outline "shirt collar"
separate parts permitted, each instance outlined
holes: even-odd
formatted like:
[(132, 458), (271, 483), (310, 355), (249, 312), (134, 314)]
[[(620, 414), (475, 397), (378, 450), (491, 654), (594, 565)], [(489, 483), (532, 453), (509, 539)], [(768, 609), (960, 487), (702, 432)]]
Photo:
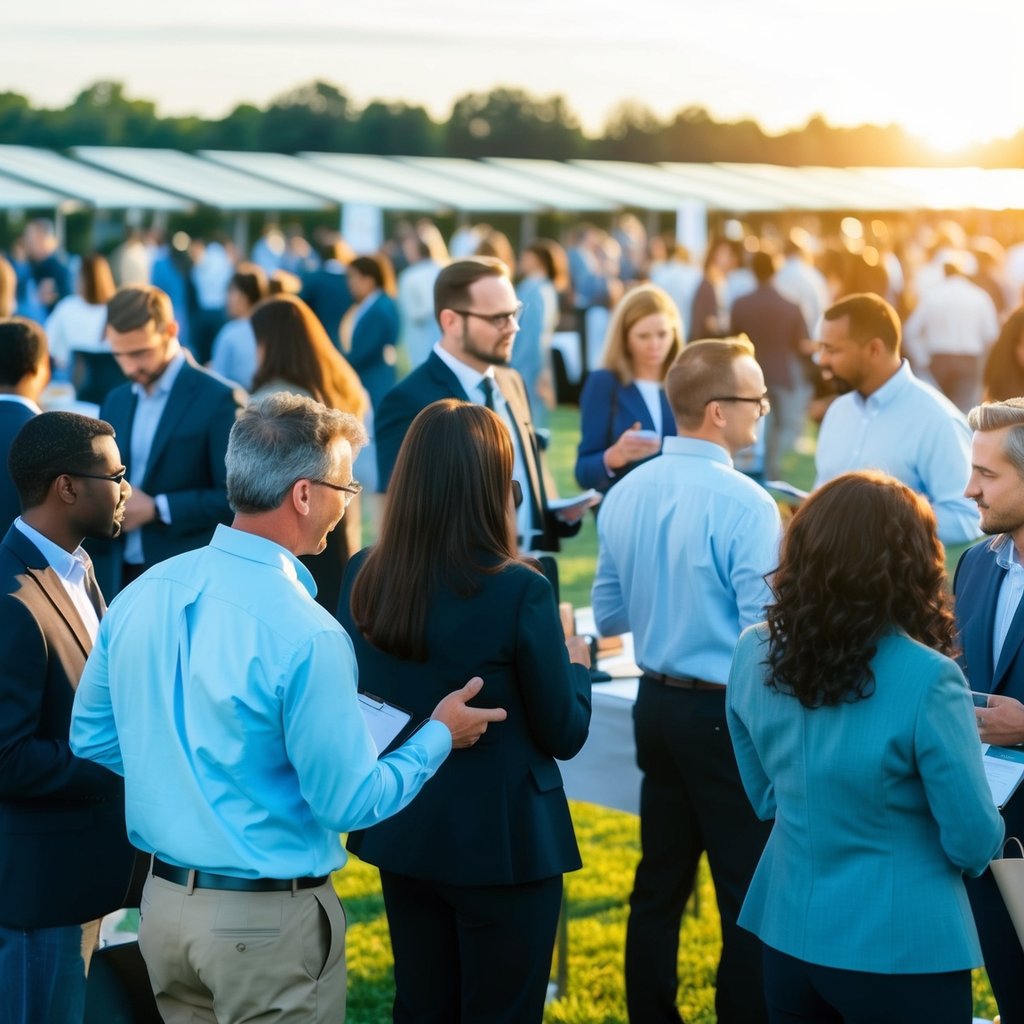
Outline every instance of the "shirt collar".
[(44, 557), (49, 565), (58, 575), (72, 583), (78, 583), (83, 579), (87, 569), (91, 564), (90, 558), (80, 545), (73, 553), (68, 551), (29, 525), (19, 515), (14, 524), (19, 530), (39, 551)]
[(990, 542), (989, 549), (996, 554), (996, 562), (1002, 568), (1009, 571), (1015, 566), (1019, 569), (1024, 569), (1017, 556), (1015, 547), (1009, 534), (1000, 534)]
[(14, 394), (0, 394), (0, 401), (5, 401), (20, 404), (26, 407), (36, 414), (40, 414), (42, 410), (38, 404), (25, 396)]
[(911, 383), (915, 379), (908, 362), (905, 358), (896, 373), (887, 381), (865, 399), (859, 392), (854, 392), (855, 398), (862, 407), (870, 405), (877, 407), (884, 407), (892, 403)]
[(209, 545), (234, 556), (261, 563), (281, 571), (285, 576), (305, 589), (312, 599), (316, 597), (317, 589), (313, 576), (297, 557), (282, 546), (266, 538), (219, 524)]
[(147, 398), (154, 399), (158, 397), (164, 397), (169, 394), (186, 360), (185, 353), (182, 351), (172, 359), (163, 373), (155, 383), (152, 391), (148, 393), (141, 383), (132, 383), (133, 391), (138, 398)]
[(663, 438), (662, 455), (681, 455), (702, 458), (732, 467), (733, 459), (725, 448), (716, 443), (702, 439), (683, 436), (669, 436)]
[(494, 368), (489, 366), (485, 372), (481, 372), (463, 362), (446, 350), (437, 341), (433, 350), (458, 379), (465, 392), (472, 400), (477, 401), (481, 382), (486, 375), (494, 379)]

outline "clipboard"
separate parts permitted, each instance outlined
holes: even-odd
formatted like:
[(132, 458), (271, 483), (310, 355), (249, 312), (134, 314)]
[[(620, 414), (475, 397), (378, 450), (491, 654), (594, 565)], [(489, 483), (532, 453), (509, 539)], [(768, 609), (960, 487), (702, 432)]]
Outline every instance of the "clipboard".
[(357, 695), (359, 708), (364, 720), (378, 750), (378, 757), (390, 751), (396, 740), (411, 720), (412, 716), (411, 712), (392, 704), (373, 694), (360, 690)]

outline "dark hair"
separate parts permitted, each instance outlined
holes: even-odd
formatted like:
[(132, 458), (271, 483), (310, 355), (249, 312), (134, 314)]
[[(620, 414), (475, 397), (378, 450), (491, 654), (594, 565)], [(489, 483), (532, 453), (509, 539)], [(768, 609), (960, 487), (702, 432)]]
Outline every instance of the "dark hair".
[(538, 238), (525, 247), (523, 251), (532, 253), (540, 262), (546, 276), (552, 283), (557, 291), (563, 291), (570, 286), (567, 258), (564, 248), (558, 243), (552, 240), (543, 238)]
[(92, 253), (85, 256), (82, 260), (79, 277), (80, 294), (86, 303), (97, 306), (107, 304), (116, 292), (116, 288), (110, 266), (106, 258), (98, 253)]
[(107, 303), (107, 323), (110, 328), (121, 334), (137, 330), (152, 322), (158, 330), (174, 320), (172, 303), (169, 297), (160, 289), (150, 285), (134, 285), (121, 287)]
[(863, 345), (877, 337), (881, 340), (889, 352), (899, 354), (901, 339), (901, 323), (896, 310), (885, 300), (876, 294), (865, 292), (846, 296), (824, 311), (824, 319), (830, 322), (849, 317), (849, 337), (855, 342)]
[(0, 320), (0, 387), (14, 387), (27, 376), (36, 373), (43, 362), (48, 359), (48, 347), (46, 335), (42, 327), (34, 321), (18, 316)]
[(775, 261), (771, 254), (762, 250), (754, 253), (751, 259), (750, 268), (758, 282), (761, 284), (771, 280), (775, 273)]
[(768, 608), (767, 622), (769, 629), (768, 686), (796, 697), (808, 709), (856, 702), (873, 694), (875, 682), (870, 663), (885, 632), (902, 629), (913, 639), (950, 656), (954, 652), (955, 626), (945, 582), (944, 552), (936, 536), (936, 519), (927, 501), (896, 479), (877, 472), (846, 473), (821, 487), (797, 510), (784, 537), (780, 562), (771, 585), (776, 599)]
[(428, 610), (438, 589), (445, 586), (466, 597), (473, 595), (479, 573), (496, 573), (517, 558), (507, 514), (513, 467), (513, 449), (509, 433), (499, 416), (482, 406), (446, 398), (426, 407), (414, 420), (401, 447), (388, 491), (378, 540), (355, 579), (351, 597), (352, 618), (362, 633), (376, 648), (401, 658), (421, 661), (426, 659), (425, 630)]
[(449, 264), (439, 272), (434, 285), (434, 303), (435, 317), (439, 318), (442, 309), (463, 309), (469, 301), (469, 288), (478, 281), (486, 277), (499, 277), (510, 278), (509, 268), (504, 262), (494, 257), (481, 256), (455, 261)]
[(91, 445), (95, 437), (114, 436), (114, 428), (105, 421), (73, 413), (60, 411), (43, 413), (28, 420), (12, 441), (7, 458), (8, 471), (18, 493), (23, 511), (43, 504), (53, 480), (61, 475), (76, 470), (90, 470), (102, 464), (103, 459), (95, 454)]
[(328, 407), (360, 416), (365, 412), (366, 398), (358, 377), (350, 365), (334, 347), (322, 324), (306, 303), (294, 295), (282, 294), (264, 300), (253, 309), (250, 320), (258, 345), (262, 350), (262, 358), (253, 380), (253, 391), (273, 381), (284, 381), (300, 388)]
[(990, 350), (985, 364), (983, 377), (985, 400), (990, 401), (1000, 401), (1024, 395), (1024, 366), (1018, 356), (1018, 349), (1024, 340), (1024, 305), (1012, 312), (1003, 325), (997, 339)]
[(352, 260), (349, 264), (349, 268), (366, 277), (370, 278), (374, 281), (376, 288), (393, 297), (396, 291), (394, 271), (390, 260), (382, 252), (377, 254), (360, 256)]
[(228, 285), (238, 291), (248, 302), (250, 307), (254, 306), (269, 294), (269, 287), (266, 273), (258, 264), (245, 262), (238, 263)]

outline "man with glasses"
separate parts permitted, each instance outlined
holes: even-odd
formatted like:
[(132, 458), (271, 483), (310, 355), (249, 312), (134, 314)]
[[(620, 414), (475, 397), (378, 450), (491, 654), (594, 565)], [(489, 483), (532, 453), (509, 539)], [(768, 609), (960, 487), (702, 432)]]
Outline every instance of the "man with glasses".
[(453, 262), (439, 272), (434, 289), (435, 314), (442, 334), (428, 359), (385, 395), (376, 412), (375, 429), (380, 487), (386, 489), (401, 443), (413, 419), (426, 406), (438, 400), (454, 398), (486, 405), (503, 418), (513, 436), (515, 456), (513, 475), (519, 482), (526, 500), (516, 514), (520, 546), (525, 550), (555, 551), (559, 549), (559, 537), (571, 536), (579, 530), (579, 512), (572, 516), (572, 522), (556, 517), (546, 505), (549, 486), (523, 380), (509, 365), (521, 310), (506, 264), (496, 258), (477, 257)]
[(642, 855), (631, 896), (625, 959), (627, 1007), (633, 1024), (679, 1024), (677, 959), (681, 916), (692, 891), (701, 854), (707, 852), (722, 924), (722, 953), (717, 977), (716, 1008), (720, 1024), (757, 1024), (765, 1019), (759, 940), (735, 923), (771, 825), (758, 821), (743, 790), (725, 720), (725, 684), (740, 631), (764, 619), (770, 592), (765, 578), (776, 565), (781, 526), (777, 507), (766, 491), (732, 467), (732, 456), (755, 441), (759, 419), (769, 411), (764, 378), (747, 339), (691, 342), (668, 371), (664, 389), (677, 423), (678, 436), (665, 438), (661, 457), (640, 465), (609, 492), (598, 520), (599, 550), (592, 600), (597, 627), (606, 637), (632, 630), (636, 663), (643, 669), (634, 716), (637, 762), (643, 774), (640, 806)]
[(338, 833), (371, 826), (406, 806), (453, 748), (471, 745), (504, 710), (467, 708), (483, 683), (478, 677), (442, 700), (428, 720), (400, 748), (380, 759), (357, 703), (355, 660), (351, 640), (334, 618), (314, 601), (315, 584), (297, 556), (321, 551), (358, 486), (352, 479), (352, 459), (367, 437), (356, 418), (294, 394), (276, 393), (248, 406), (232, 429), (227, 452), (227, 490), (235, 516), (232, 526), (219, 525), (209, 545), (156, 565), (112, 606), (75, 697), (71, 739), (74, 751), (124, 775), (127, 826), (132, 843), (154, 857), (143, 895), (140, 944), (161, 1015), (168, 1024), (247, 1022), (271, 1013), (277, 1024), (334, 1024), (345, 1016), (345, 919), (329, 877), (345, 860)]
[(196, 364), (181, 347), (169, 297), (154, 286), (122, 287), (109, 302), (106, 336), (114, 356), (129, 381), (109, 393), (99, 412), (124, 440), (124, 456), (133, 492), (126, 509), (123, 537), (112, 543), (92, 547), (98, 579), (105, 595), (111, 598), (152, 564), (208, 543), (217, 524), (231, 520), (226, 496), (224, 458), (228, 434), (245, 394)]
[(72, 413), (50, 412), (31, 417), (11, 443), (7, 464), (23, 509), (0, 544), (0, 1020), (8, 1024), (82, 1024), (86, 975), (98, 935), (99, 917), (121, 906), (129, 884), (133, 854), (125, 833), (122, 782), (114, 772), (73, 755), (68, 741), (73, 697), (105, 608), (81, 542), (85, 537), (108, 538), (117, 535), (130, 491), (110, 424)]
[(916, 378), (901, 354), (901, 326), (899, 316), (890, 304), (873, 293), (847, 295), (824, 312), (818, 358), (822, 371), (837, 381), (841, 394), (828, 409), (821, 425), (816, 452), (816, 487), (848, 471), (874, 469), (888, 473), (926, 498), (935, 512), (940, 540), (947, 545), (969, 542), (980, 536), (978, 509), (964, 494), (971, 471), (971, 433), (963, 413), (936, 389)]

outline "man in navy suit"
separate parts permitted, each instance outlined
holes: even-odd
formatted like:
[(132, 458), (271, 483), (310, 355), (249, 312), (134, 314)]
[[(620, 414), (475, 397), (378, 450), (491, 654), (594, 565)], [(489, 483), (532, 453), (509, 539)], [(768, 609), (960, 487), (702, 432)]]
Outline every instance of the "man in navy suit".
[[(962, 653), (960, 663), (974, 692), (990, 694), (988, 707), (976, 709), (981, 741), (1010, 747), (1024, 742), (1024, 607), (1020, 602), (1024, 587), (1024, 397), (1001, 402), (984, 404), (971, 410), (967, 420), (974, 431), (972, 446), (972, 470), (965, 494), (977, 503), (983, 532), (994, 537), (967, 550), (961, 559), (953, 582)], [(979, 933), (987, 971), (1003, 1024), (1024, 1024), (1024, 953), (990, 870), (977, 879), (965, 879)], [(1018, 791), (1003, 809), (1007, 836), (1024, 837), (1024, 791)]]
[(196, 365), (180, 345), (170, 300), (165, 293), (152, 286), (122, 287), (109, 302), (106, 335), (119, 366), (129, 381), (109, 393), (101, 408), (101, 418), (112, 424), (121, 440), (128, 478), (134, 488), (126, 508), (122, 537), (92, 549), (101, 588), (110, 598), (150, 566), (167, 558), (208, 544), (217, 525), (232, 520), (226, 494), (225, 456), (229, 432), (245, 396), (222, 379)]
[(515, 450), (514, 475), (527, 499), (519, 510), (517, 527), (522, 549), (552, 551), (559, 549), (559, 537), (574, 535), (579, 529), (578, 514), (571, 522), (557, 517), (548, 507), (544, 468), (524, 382), (517, 372), (508, 367), (521, 310), (505, 263), (487, 256), (452, 262), (439, 273), (434, 290), (435, 314), (442, 333), (429, 358), (387, 394), (374, 415), (380, 488), (386, 489), (402, 441), (416, 414), (437, 400), (453, 398), (487, 405), (501, 416), (512, 433)]
[(113, 772), (72, 755), (68, 740), (73, 697), (105, 607), (81, 544), (83, 538), (116, 536), (130, 492), (112, 430), (107, 423), (70, 413), (54, 412), (31, 417), (10, 446), (9, 467), (24, 510), (0, 544), (0, 1019), (6, 1024), (82, 1024), (87, 965), (97, 937), (99, 918), (120, 906), (127, 890), (134, 855), (125, 835), (122, 782)]
[(20, 504), (16, 489), (6, 468), (6, 457), (14, 438), (25, 423), (40, 412), (38, 400), (50, 378), (50, 368), (46, 335), (40, 326), (27, 318), (12, 317), (0, 320), (0, 534), (5, 533), (19, 513)]

